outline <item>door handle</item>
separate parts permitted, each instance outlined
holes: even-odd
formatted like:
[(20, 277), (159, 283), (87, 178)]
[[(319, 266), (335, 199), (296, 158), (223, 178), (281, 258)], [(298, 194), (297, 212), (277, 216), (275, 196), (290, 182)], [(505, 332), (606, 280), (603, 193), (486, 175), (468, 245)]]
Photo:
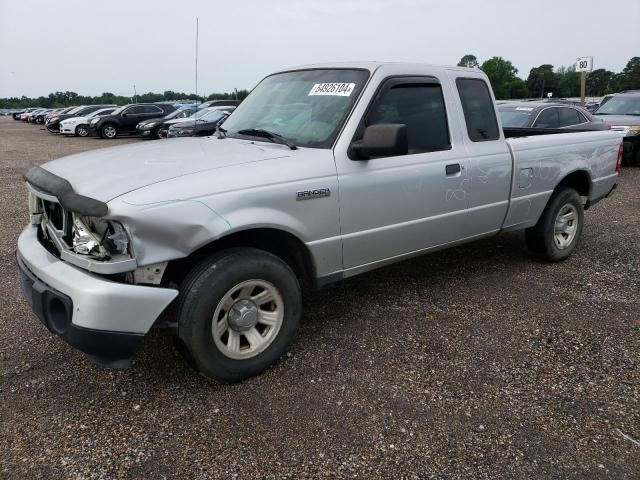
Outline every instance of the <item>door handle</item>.
[(449, 176), (455, 175), (461, 172), (461, 165), (459, 164), (450, 164), (445, 166), (446, 175)]

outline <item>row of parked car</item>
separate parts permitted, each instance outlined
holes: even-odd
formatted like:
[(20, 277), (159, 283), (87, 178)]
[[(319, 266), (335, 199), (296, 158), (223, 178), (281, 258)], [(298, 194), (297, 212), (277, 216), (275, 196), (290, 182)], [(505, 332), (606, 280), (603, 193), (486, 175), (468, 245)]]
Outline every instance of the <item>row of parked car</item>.
[(123, 106), (111, 105), (87, 105), (54, 109), (41, 109), (35, 108), (13, 113), (13, 119), (36, 124), (43, 124), (50, 133), (82, 137), (93, 136), (110, 139), (125, 135), (138, 135), (150, 139), (211, 135), (239, 104), (237, 100), (214, 100), (198, 104), (179, 104), (162, 102), (156, 103), (136, 103)]
[[(199, 104), (153, 103), (139, 103), (122, 106), (110, 105), (90, 105), (57, 109), (30, 109), (12, 114), (14, 119), (37, 124), (44, 124), (49, 132), (72, 136), (94, 136), (110, 139), (123, 135), (137, 134), (145, 138), (163, 138), (212, 135), (237, 106), (240, 102), (232, 100), (215, 100)], [(530, 129), (539, 129), (543, 134), (555, 129), (584, 130), (605, 130), (610, 129), (621, 132), (624, 136), (624, 162), (640, 166), (640, 90), (632, 90), (606, 96), (593, 113), (571, 102), (561, 100), (515, 101), (498, 101), (497, 106), (503, 127), (514, 129), (527, 129), (527, 134), (531, 134)]]

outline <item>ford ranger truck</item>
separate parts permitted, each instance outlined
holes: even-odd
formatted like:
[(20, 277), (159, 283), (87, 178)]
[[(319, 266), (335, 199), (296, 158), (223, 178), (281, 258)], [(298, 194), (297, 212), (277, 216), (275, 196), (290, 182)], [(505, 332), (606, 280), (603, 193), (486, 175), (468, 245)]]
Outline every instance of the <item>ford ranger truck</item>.
[(25, 175), (31, 219), (18, 239), (17, 258), (25, 297), (47, 328), (103, 366), (126, 366), (153, 326), (173, 328), (180, 349), (200, 373), (215, 380), (233, 382), (260, 373), (278, 360), (292, 343), (302, 312), (301, 286), (317, 288), (394, 262), (509, 231), (524, 230), (528, 249), (534, 256), (556, 263), (576, 252), (584, 225), (584, 212), (609, 194), (616, 185), (622, 151), (620, 134), (611, 131), (573, 132), (528, 136), (526, 131), (505, 132), (500, 123), (489, 81), (481, 71), (456, 67), (371, 62), (309, 66), (282, 71), (265, 77), (213, 136), (114, 147), (75, 154), (31, 168)]

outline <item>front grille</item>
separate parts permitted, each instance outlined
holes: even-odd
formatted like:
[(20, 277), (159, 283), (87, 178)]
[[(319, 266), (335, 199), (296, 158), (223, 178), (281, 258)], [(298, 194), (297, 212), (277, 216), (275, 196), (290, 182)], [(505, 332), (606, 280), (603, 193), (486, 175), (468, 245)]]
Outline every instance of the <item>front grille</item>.
[(46, 216), (54, 227), (58, 230), (63, 231), (65, 226), (65, 218), (66, 212), (59, 203), (57, 203), (45, 200), (42, 200), (43, 208)]

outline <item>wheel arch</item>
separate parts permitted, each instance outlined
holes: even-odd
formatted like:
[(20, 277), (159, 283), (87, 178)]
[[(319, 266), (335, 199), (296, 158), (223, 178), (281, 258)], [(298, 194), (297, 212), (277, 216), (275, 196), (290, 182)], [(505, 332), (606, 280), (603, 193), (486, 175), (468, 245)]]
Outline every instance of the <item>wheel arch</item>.
[(296, 235), (281, 229), (269, 227), (260, 227), (237, 230), (215, 240), (199, 248), (184, 258), (170, 261), (166, 272), (163, 278), (163, 282), (172, 282), (180, 284), (189, 271), (195, 267), (201, 260), (214, 253), (225, 249), (237, 247), (253, 247), (269, 252), (284, 261), (304, 284), (313, 288), (317, 287), (315, 262), (309, 249)]
[(591, 192), (592, 180), (590, 174), (585, 170), (575, 170), (566, 175), (558, 183), (554, 189), (554, 193), (566, 187), (572, 188), (576, 190), (581, 197), (589, 197)]

